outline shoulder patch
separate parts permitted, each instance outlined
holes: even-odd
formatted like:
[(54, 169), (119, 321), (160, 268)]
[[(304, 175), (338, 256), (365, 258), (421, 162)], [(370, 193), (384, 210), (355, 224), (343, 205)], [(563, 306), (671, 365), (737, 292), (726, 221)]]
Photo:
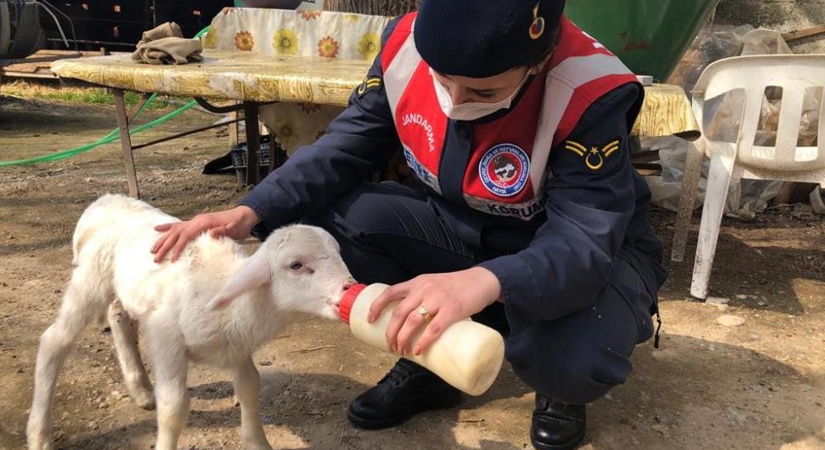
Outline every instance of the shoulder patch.
[(592, 146), (586, 146), (578, 142), (567, 140), (564, 145), (565, 150), (572, 152), (582, 159), (583, 163), (590, 171), (597, 172), (601, 170), (604, 166), (606, 161), (621, 149), (622, 138), (615, 138), (602, 145)]
[(357, 95), (360, 97), (367, 93), (368, 91), (379, 88), (382, 83), (382, 79), (379, 77), (367, 77), (357, 88)]

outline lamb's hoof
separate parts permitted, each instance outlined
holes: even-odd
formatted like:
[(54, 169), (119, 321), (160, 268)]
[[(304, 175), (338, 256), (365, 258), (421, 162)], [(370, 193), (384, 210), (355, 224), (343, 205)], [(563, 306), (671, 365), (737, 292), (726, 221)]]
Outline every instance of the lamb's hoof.
[(273, 449), (269, 444), (268, 442), (265, 442), (261, 443), (246, 443), (244, 446), (245, 450), (273, 450)]
[(233, 404), (235, 408), (240, 407), (241, 405), (240, 401), (237, 396), (233, 396)]
[(156, 404), (155, 399), (151, 391), (141, 391), (131, 395), (136, 404), (143, 409), (152, 411), (156, 408)]
[(28, 433), (27, 438), (28, 450), (54, 450), (54, 445), (53, 440), (51, 434), (44, 433)]
[(259, 430), (247, 430), (247, 434), (242, 431), (241, 439), (243, 443), (243, 448), (246, 450), (273, 450), (268, 441), (262, 428)]

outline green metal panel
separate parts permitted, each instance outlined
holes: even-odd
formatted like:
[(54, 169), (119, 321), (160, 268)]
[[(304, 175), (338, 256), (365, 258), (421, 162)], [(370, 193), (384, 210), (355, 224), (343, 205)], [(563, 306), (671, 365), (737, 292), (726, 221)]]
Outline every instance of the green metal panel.
[(658, 80), (667, 80), (700, 30), (707, 22), (719, 0), (567, 0), (567, 14), (576, 24), (601, 42), (610, 50), (617, 55), (638, 75), (651, 75)]

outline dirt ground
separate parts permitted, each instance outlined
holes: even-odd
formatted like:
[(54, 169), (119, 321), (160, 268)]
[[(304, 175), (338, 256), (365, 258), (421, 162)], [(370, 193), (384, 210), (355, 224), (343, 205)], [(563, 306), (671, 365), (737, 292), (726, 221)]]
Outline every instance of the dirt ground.
[[(708, 305), (688, 297), (691, 263), (670, 265), (671, 277), (660, 297), (664, 324), (661, 350), (647, 343), (638, 347), (633, 357), (635, 368), (630, 380), (590, 407), (586, 449), (727, 449), (804, 450), (825, 449), (825, 228), (819, 220), (788, 208), (776, 208), (750, 225), (726, 221), (720, 241), (712, 283), (712, 295), (730, 299), (729, 305)], [(457, 409), (422, 415), (396, 429), (374, 432), (353, 430), (344, 417), (349, 400), (385, 374), (394, 360), (357, 342), (341, 324), (303, 317), (259, 352), (255, 358), (263, 375), (262, 409), (267, 435), (275, 448), (432, 449), (470, 449), (503, 450), (530, 448), (528, 432), (534, 394), (506, 366), (492, 389), (480, 398), (469, 398)], [(52, 322), (70, 271), (70, 235), (82, 209), (102, 193), (127, 191), (118, 145), (108, 145), (75, 158), (46, 165), (0, 168), (0, 449), (24, 449), (26, 417), (32, 394), (32, 376), (39, 335)], [(140, 409), (126, 397), (109, 334), (92, 327), (84, 333), (60, 378), (54, 410), (58, 449), (150, 449), (155, 431), (154, 413)], [(227, 139), (213, 131), (139, 151), (136, 160), (144, 199), (181, 218), (230, 206), (242, 196), (233, 176), (201, 176), (203, 163), (227, 151)], [(0, 161), (39, 155), (93, 141), (115, 126), (111, 108), (49, 104), (0, 97)], [(239, 449), (239, 410), (233, 407), (229, 375), (194, 366), (189, 379), (193, 400), (181, 449)], [(217, 117), (193, 111), (137, 139), (214, 121)], [(668, 244), (676, 215), (655, 210), (654, 221), (661, 238)], [(725, 326), (718, 320), (724, 315), (745, 319), (740, 326)], [(689, 261), (695, 244), (698, 221), (694, 221)]]

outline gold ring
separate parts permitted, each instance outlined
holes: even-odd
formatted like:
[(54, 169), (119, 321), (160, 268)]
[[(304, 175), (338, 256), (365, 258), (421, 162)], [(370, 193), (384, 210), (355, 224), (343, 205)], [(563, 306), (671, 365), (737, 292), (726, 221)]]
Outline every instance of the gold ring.
[(425, 322), (425, 323), (429, 323), (432, 319), (432, 315), (431, 314), (423, 305), (419, 305), (417, 309), (416, 310), (422, 317)]

